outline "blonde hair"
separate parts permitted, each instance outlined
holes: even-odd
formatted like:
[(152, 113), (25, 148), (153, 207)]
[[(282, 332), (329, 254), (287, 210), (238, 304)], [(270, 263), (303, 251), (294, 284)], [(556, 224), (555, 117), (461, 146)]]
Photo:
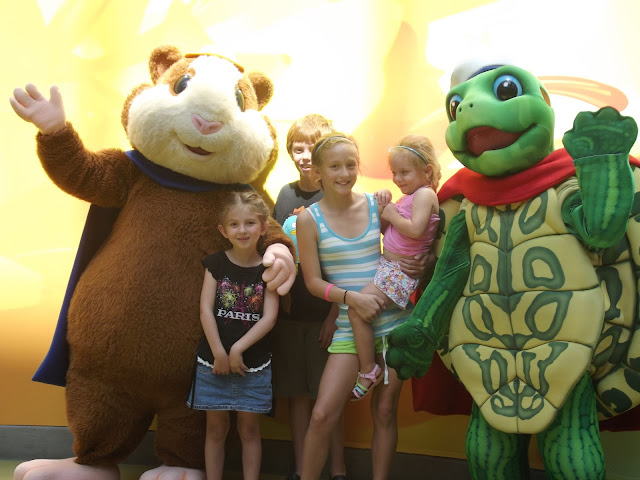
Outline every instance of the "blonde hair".
[(228, 196), (226, 197), (227, 201), (224, 205), (221, 212), (221, 224), (225, 223), (232, 208), (238, 205), (245, 205), (250, 207), (252, 211), (258, 218), (262, 224), (267, 223), (270, 216), (270, 212), (269, 209), (260, 195), (254, 191), (248, 191), (244, 192), (230, 192)]
[(332, 121), (318, 114), (309, 114), (293, 122), (287, 134), (286, 147), (289, 154), (292, 158), (292, 153), (293, 143), (298, 142), (313, 144), (323, 135), (334, 131)]
[(342, 132), (332, 132), (322, 136), (317, 140), (312, 149), (312, 164), (319, 167), (322, 162), (324, 152), (336, 145), (342, 143), (347, 143), (351, 144), (355, 147), (359, 164), (359, 150), (356, 142), (354, 138)]
[(436, 156), (434, 148), (431, 142), (427, 137), (420, 135), (408, 135), (398, 142), (398, 144), (390, 148), (389, 153), (389, 158), (399, 149), (411, 151), (414, 154), (410, 156), (412, 164), (415, 168), (420, 168), (426, 165), (432, 167), (431, 186), (435, 191), (438, 187), (441, 176), (441, 168)]

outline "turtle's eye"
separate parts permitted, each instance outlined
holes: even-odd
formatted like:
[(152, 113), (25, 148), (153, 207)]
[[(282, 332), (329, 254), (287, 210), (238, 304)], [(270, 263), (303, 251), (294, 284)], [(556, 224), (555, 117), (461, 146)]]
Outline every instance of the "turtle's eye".
[(182, 76), (174, 83), (173, 89), (176, 94), (179, 94), (186, 89), (188, 84), (192, 77), (190, 74), (186, 74)]
[(449, 115), (452, 121), (456, 119), (457, 109), (462, 100), (461, 96), (459, 95), (453, 95), (449, 100), (448, 104), (449, 110)]
[(505, 101), (518, 96), (522, 96), (522, 86), (519, 80), (514, 75), (502, 75), (496, 79), (493, 86), (495, 97), (501, 101)]
[(239, 107), (241, 111), (245, 112), (245, 99), (243, 94), (241, 90), (237, 88), (236, 93), (236, 100)]

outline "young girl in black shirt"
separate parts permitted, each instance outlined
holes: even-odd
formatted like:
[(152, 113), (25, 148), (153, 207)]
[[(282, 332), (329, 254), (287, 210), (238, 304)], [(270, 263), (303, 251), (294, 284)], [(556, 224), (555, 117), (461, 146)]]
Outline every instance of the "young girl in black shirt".
[(244, 478), (258, 480), (261, 462), (261, 444), (259, 415), (270, 411), (272, 406), (271, 371), (271, 351), (266, 336), (276, 323), (279, 299), (276, 292), (267, 289), (261, 275), (265, 268), (257, 248), (260, 238), (266, 233), (269, 210), (256, 192), (232, 193), (222, 216), (223, 224), (218, 226), (220, 231), (231, 243), (231, 249), (208, 256), (203, 262), (205, 272), (200, 301), (200, 317), (205, 334), (198, 348), (197, 367), (188, 403), (191, 408), (206, 410), (207, 426), (205, 446), (205, 460), (208, 480), (222, 479), (225, 453), (224, 446), (230, 423), (230, 411), (237, 411), (237, 425), (243, 451), (242, 457)]

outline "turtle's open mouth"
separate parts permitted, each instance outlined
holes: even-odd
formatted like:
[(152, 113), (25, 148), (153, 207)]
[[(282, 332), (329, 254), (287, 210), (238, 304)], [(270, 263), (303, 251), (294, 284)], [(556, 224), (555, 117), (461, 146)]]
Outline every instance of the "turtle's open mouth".
[(507, 132), (491, 127), (483, 126), (471, 129), (466, 133), (467, 147), (468, 151), (472, 154), (477, 157), (486, 151), (503, 149), (511, 145), (521, 136), (523, 132)]
[(184, 145), (191, 151), (199, 155), (208, 155), (213, 152), (210, 152), (208, 151), (199, 147), (193, 147), (188, 145)]

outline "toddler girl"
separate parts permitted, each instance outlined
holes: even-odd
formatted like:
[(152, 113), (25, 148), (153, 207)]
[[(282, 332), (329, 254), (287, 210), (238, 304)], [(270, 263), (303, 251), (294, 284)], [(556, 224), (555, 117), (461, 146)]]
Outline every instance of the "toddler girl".
[[(375, 295), (384, 302), (385, 307), (392, 302), (402, 309), (406, 308), (410, 297), (418, 285), (419, 279), (412, 278), (401, 270), (399, 261), (405, 258), (429, 252), (437, 231), (439, 220), (439, 204), (435, 191), (441, 177), (440, 168), (431, 143), (425, 136), (411, 135), (402, 139), (399, 144), (389, 149), (389, 163), (394, 183), (404, 195), (396, 204), (390, 202), (391, 194), (387, 189), (374, 194), (380, 206), (384, 207), (381, 216), (384, 228), (383, 253), (374, 280), (363, 288), (361, 292)], [(348, 314), (353, 329), (360, 365), (360, 372), (354, 388), (352, 401), (362, 400), (382, 378), (382, 372), (375, 360), (373, 345), (373, 332), (370, 324), (350, 308)]]

